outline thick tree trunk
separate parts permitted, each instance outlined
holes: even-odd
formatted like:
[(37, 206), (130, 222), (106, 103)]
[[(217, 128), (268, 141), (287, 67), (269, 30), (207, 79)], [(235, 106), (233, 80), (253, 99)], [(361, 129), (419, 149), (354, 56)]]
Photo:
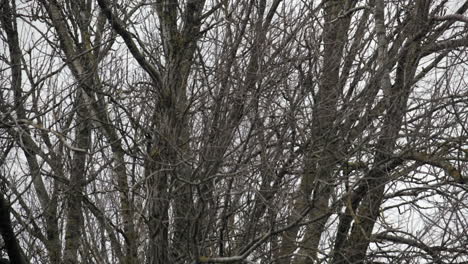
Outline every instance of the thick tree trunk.
[(14, 232), (10, 217), (10, 207), (8, 203), (5, 199), (3, 194), (0, 192), (0, 233), (3, 239), (7, 253), (11, 263), (18, 264), (26, 264), (27, 262), (20, 246)]
[(76, 148), (85, 151), (76, 151), (72, 161), (70, 180), (67, 189), (67, 215), (65, 235), (64, 263), (68, 263), (72, 264), (81, 262), (78, 258), (78, 251), (81, 244), (82, 231), (84, 227), (83, 224), (83, 210), (82, 206), (83, 198), (83, 191), (86, 180), (87, 166), (86, 160), (87, 154), (86, 152), (90, 146), (91, 129), (89, 119), (89, 113), (85, 104), (85, 101), (82, 95), (84, 91), (80, 89), (77, 96), (79, 98), (75, 105), (77, 114), (76, 123), (77, 121), (75, 142)]
[[(348, 210), (356, 210), (356, 216), (350, 233), (346, 242), (339, 242), (343, 245), (342, 250), (336, 243), (333, 263), (341, 264), (348, 263), (363, 263), (366, 258), (366, 254), (371, 238), (373, 229), (379, 215), (386, 185), (393, 169), (392, 163), (395, 147), (407, 108), (407, 103), (412, 87), (412, 83), (420, 58), (420, 41), (424, 33), (424, 23), (427, 19), (428, 7), (426, 1), (419, 1), (415, 4), (414, 13), (414, 19), (407, 36), (410, 40), (403, 46), (401, 54), (397, 64), (397, 70), (393, 85), (391, 85), (388, 74), (385, 70), (380, 84), (386, 96), (387, 111), (384, 117), (383, 130), (376, 145), (373, 164), (374, 168), (365, 176), (363, 184), (366, 188), (356, 199)], [(380, 68), (386, 67), (384, 58), (386, 51), (384, 21), (384, 1), (376, 1), (375, 14), (379, 43)], [(350, 220), (342, 217), (341, 221), (347, 221), (346, 226), (350, 225)]]

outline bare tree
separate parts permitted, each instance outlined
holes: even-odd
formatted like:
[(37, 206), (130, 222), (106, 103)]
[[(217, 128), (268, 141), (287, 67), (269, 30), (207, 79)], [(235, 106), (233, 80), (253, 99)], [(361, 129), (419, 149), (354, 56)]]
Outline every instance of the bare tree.
[(0, 95), (1, 187), (0, 228), (11, 263), (22, 263), (320, 263), (463, 263), (468, 261), (466, 176), (467, 156), (466, 58), (468, 1), (435, 0), (399, 1), (369, 0), (288, 1), (274, 0), (159, 0), (155, 1), (65, 0), (36, 1), (2, 0), (0, 6)]

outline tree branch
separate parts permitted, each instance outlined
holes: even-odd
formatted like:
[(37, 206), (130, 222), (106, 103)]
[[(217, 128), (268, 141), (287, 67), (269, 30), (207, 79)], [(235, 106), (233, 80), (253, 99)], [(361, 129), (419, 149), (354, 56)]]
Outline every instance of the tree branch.
[(98, 3), (103, 13), (104, 13), (112, 27), (123, 39), (127, 46), (130, 51), (139, 64), (150, 76), (157, 88), (162, 88), (162, 80), (160, 74), (157, 69), (146, 60), (134, 41), (133, 42), (134, 35), (126, 30), (124, 23), (115, 15), (109, 7), (108, 1), (104, 0), (98, 0)]

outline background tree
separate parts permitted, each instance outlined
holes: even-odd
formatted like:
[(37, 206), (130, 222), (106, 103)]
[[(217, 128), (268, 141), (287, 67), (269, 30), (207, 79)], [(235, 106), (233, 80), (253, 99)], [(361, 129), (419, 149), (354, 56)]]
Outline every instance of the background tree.
[[(462, 263), (468, 261), (466, 175), (467, 150), (465, 65), (468, 42), (466, 30), (468, 1), (428, 0), (406, 1), (363, 0), (293, 1), (271, 0), (176, 0), (138, 1), (83, 0), (45, 1), (0, 0), (0, 86), (1, 187), (0, 230), (12, 263), (16, 257), (27, 263), (411, 263), (415, 262)], [(15, 232), (13, 245), (5, 242)]]

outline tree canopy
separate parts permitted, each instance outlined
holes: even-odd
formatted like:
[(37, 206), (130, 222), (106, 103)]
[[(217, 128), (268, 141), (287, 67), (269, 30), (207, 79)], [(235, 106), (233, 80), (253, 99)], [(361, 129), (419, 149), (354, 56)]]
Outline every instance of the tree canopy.
[(0, 0), (0, 253), (12, 263), (120, 263), (124, 264), (209, 263), (266, 263), (289, 264), (324, 263), (468, 263), (468, 142), (468, 89), (465, 73), (468, 68), (468, 1), (444, 0), (323, 0), (319, 1), (245, 0)]

